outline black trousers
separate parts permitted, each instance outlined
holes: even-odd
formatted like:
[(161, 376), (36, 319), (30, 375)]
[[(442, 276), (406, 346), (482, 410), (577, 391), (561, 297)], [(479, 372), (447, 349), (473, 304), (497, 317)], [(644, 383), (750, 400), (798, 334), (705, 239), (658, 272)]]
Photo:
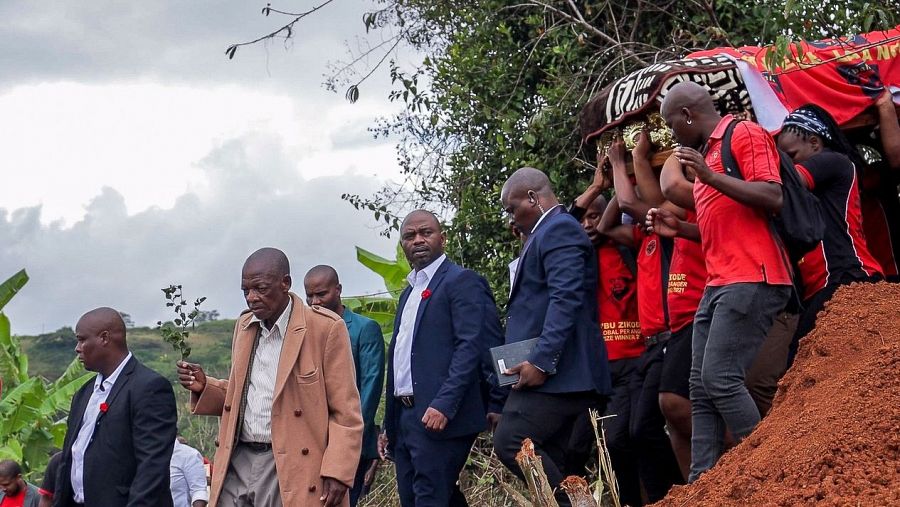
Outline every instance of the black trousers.
[[(640, 396), (641, 386), (635, 379), (639, 372), (641, 358), (629, 358), (610, 361), (609, 366), (613, 390), (603, 414), (602, 425), (612, 466), (616, 476), (621, 504), (633, 507), (641, 507), (643, 503), (640, 483), (637, 447), (630, 435), (630, 422)], [(585, 412), (577, 419), (570, 439), (570, 451), (566, 457), (566, 470), (569, 475), (587, 475), (586, 466), (591, 458), (597, 455), (594, 443), (594, 432), (589, 413)]]
[(632, 388), (638, 392), (638, 399), (631, 417), (630, 435), (638, 454), (639, 475), (650, 503), (662, 500), (673, 485), (685, 483), (665, 428), (666, 422), (659, 405), (659, 389), (663, 363), (663, 343), (657, 343), (649, 347), (640, 358), (641, 364), (638, 373), (632, 377), (636, 385)]
[(378, 458), (361, 458), (360, 463), (358, 466), (353, 485), (348, 492), (351, 507), (356, 507), (359, 500), (367, 491), (364, 491), (364, 482), (366, 473), (372, 464)]
[(636, 381), (639, 373), (640, 358), (618, 359), (609, 362), (611, 376), (613, 384), (613, 392), (604, 415), (613, 416), (603, 420), (603, 425), (612, 466), (617, 478), (620, 499), (622, 504), (637, 507), (642, 505), (639, 474), (639, 458), (637, 446), (630, 434), (630, 421), (637, 408), (641, 392), (640, 383)]
[(467, 503), (464, 494), (460, 491), (458, 483), (460, 472), (464, 466), (477, 434), (467, 435), (454, 438), (436, 438), (427, 431), (413, 409), (399, 408), (397, 414), (397, 433), (393, 453), (397, 479), (398, 493), (402, 507), (466, 507)]
[[(556, 488), (567, 475), (584, 475), (584, 462), (578, 464), (572, 459), (572, 449), (590, 447), (593, 436), (592, 432), (581, 432), (578, 442), (573, 442), (572, 438), (577, 422), (591, 407), (603, 412), (607, 399), (593, 392), (567, 393), (544, 393), (525, 390), (512, 390), (504, 406), (501, 420), (494, 434), (494, 449), (502, 463), (523, 481), (524, 476), (515, 459), (524, 439), (530, 438), (534, 444), (536, 453), (541, 457), (544, 469), (551, 486)], [(566, 494), (559, 490), (556, 498), (561, 507), (570, 505)]]

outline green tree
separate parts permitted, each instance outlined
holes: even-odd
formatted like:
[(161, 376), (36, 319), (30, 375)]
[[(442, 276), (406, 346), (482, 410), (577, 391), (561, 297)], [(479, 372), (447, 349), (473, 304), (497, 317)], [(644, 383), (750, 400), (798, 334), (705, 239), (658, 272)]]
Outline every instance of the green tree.
[[(454, 0), (380, 0), (377, 10), (364, 14), (363, 23), (373, 35), (367, 51), (350, 56), (325, 83), (334, 91), (345, 90), (348, 100), (355, 101), (364, 91), (363, 82), (382, 65), (395, 85), (388, 98), (405, 106), (399, 115), (382, 120), (373, 130), (376, 136), (391, 136), (398, 141), (398, 157), (404, 172), (402, 183), (389, 185), (372, 196), (344, 195), (356, 208), (370, 211), (388, 235), (397, 229), (402, 215), (413, 207), (427, 206), (450, 218), (448, 251), (455, 261), (485, 274), (501, 301), (508, 292), (507, 264), (519, 247), (511, 235), (501, 234), (507, 227), (500, 210), (499, 189), (506, 177), (519, 166), (530, 165), (547, 171), (561, 199), (572, 199), (591, 178), (593, 155), (582, 146), (578, 125), (579, 112), (590, 97), (611, 81), (652, 62), (679, 57), (690, 51), (725, 45), (739, 46), (776, 43), (782, 56), (796, 38), (817, 39), (891, 27), (899, 21), (895, 0), (698, 0), (666, 1), (628, 0)], [(266, 6), (263, 14), (290, 16), (287, 24), (256, 40), (301, 36), (295, 25), (313, 12), (289, 13)], [(418, 65), (399, 64), (394, 52), (400, 47), (411, 48), (423, 57)], [(227, 48), (232, 58), (239, 45)], [(329, 0), (315, 8), (327, 8)]]
[[(49, 451), (55, 447), (62, 447), (66, 429), (66, 415), (73, 395), (93, 375), (85, 372), (81, 363), (74, 359), (59, 378), (52, 382), (38, 376), (28, 377), (28, 357), (22, 350), (18, 340), (11, 335), (10, 322), (6, 315), (0, 312), (0, 372), (4, 383), (0, 403), (0, 459), (12, 459), (22, 464), (26, 474), (43, 471), (49, 457)], [(29, 281), (26, 272), (22, 270), (0, 285), (0, 310)]]

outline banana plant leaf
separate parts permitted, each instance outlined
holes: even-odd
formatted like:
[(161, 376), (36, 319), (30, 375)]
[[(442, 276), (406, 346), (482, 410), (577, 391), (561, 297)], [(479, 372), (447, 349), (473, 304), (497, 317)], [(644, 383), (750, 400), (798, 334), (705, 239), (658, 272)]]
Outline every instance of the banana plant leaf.
[(404, 256), (402, 261), (398, 260), (389, 260), (359, 247), (356, 247), (358, 261), (383, 278), (387, 290), (392, 294), (398, 294), (407, 284), (406, 277), (410, 270)]
[(29, 277), (24, 269), (22, 269), (1, 284), (0, 285), (0, 309), (2, 309), (28, 281)]
[(76, 359), (71, 362), (62, 376), (49, 386), (47, 394), (41, 407), (41, 413), (45, 416), (51, 416), (61, 411), (67, 411), (74, 395), (84, 384), (93, 378), (95, 374), (91, 372), (86, 372), (81, 364)]
[(4, 391), (11, 389), (19, 384), (28, 380), (27, 367), (27, 359), (25, 362), (26, 369), (24, 371), (20, 369), (22, 362), (20, 358), (24, 355), (21, 351), (18, 342), (13, 341), (10, 331), (10, 323), (6, 315), (0, 312), (0, 378), (2, 378), (4, 383)]
[(18, 385), (6, 395), (0, 403), (0, 435), (11, 435), (31, 425), (37, 419), (41, 417), (41, 408), (46, 392), (43, 380), (39, 377), (34, 377), (25, 382)]

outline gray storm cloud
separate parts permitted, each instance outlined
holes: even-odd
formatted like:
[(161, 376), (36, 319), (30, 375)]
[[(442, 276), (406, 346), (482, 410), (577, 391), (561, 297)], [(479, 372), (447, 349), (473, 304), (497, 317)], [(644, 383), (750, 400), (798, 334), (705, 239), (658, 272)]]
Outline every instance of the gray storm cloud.
[[(83, 82), (104, 82), (110, 79), (164, 78), (171, 82), (239, 82), (285, 89), (298, 87), (319, 88), (328, 59), (340, 59), (346, 56), (346, 42), (352, 47), (356, 38), (366, 36), (361, 14), (376, 7), (370, 1), (334, 2), (296, 26), (294, 39), (287, 41), (280, 40), (241, 49), (234, 60), (228, 60), (223, 51), (231, 44), (251, 40), (272, 31), (292, 18), (275, 15), (265, 17), (260, 13), (267, 0), (224, 2), (216, 0), (155, 0), (151, 2), (129, 2), (99, 0), (88, 2), (54, 2), (40, 3), (0, 2), (0, 40), (4, 40), (4, 51), (0, 52), (0, 87), (6, 84), (73, 79)], [(310, 2), (283, 2), (279, 8), (302, 10), (309, 9)], [(386, 72), (375, 77), (386, 79)]]
[(395, 243), (378, 235), (369, 217), (339, 198), (345, 192), (369, 194), (378, 189), (383, 180), (351, 173), (308, 180), (301, 178), (275, 135), (251, 134), (224, 142), (199, 163), (208, 181), (207, 188), (180, 196), (170, 209), (151, 208), (129, 216), (123, 197), (113, 188), (106, 187), (87, 204), (84, 218), (68, 227), (61, 222), (41, 224), (39, 206), (0, 212), (0, 277), (7, 277), (24, 266), (32, 279), (5, 309), (16, 335), (48, 331), (73, 323), (86, 310), (105, 304), (129, 313), (140, 326), (168, 316), (160, 288), (172, 283), (181, 283), (188, 297), (208, 296), (205, 309), (217, 309), (224, 317), (235, 316), (245, 306), (239, 289), (241, 264), (248, 254), (264, 245), (283, 249), (291, 259), (295, 291), (302, 294), (302, 274), (315, 264), (330, 263), (340, 272), (346, 295), (384, 290), (380, 279), (355, 261), (354, 244), (389, 256)]

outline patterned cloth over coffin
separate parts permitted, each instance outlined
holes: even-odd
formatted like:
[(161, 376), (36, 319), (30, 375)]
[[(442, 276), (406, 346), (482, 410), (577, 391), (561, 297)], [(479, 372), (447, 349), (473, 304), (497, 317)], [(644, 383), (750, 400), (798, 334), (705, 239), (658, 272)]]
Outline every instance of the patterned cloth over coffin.
[(900, 25), (890, 30), (862, 34), (847, 39), (804, 42), (800, 44), (802, 57), (797, 61), (797, 47), (790, 46), (792, 57), (770, 69), (766, 59), (773, 46), (724, 47), (689, 54), (687, 58), (655, 64), (634, 72), (610, 84), (585, 106), (581, 119), (581, 133), (585, 143), (595, 139), (606, 131), (639, 119), (658, 108), (668, 90), (681, 81), (689, 80), (705, 85), (712, 90), (714, 102), (721, 113), (749, 112), (762, 126), (773, 132), (778, 130), (787, 112), (807, 103), (814, 103), (826, 108), (840, 125), (844, 125), (865, 111), (886, 88), (893, 90), (895, 103), (900, 103), (900, 59)]
[(595, 138), (611, 128), (619, 127), (642, 118), (649, 113), (657, 111), (667, 91), (680, 82), (692, 81), (712, 89), (715, 104), (722, 113), (752, 112), (751, 100), (735, 61), (727, 55), (713, 55), (688, 58), (657, 63), (634, 72), (610, 84), (588, 103), (582, 112), (581, 123), (582, 138), (587, 142)]

